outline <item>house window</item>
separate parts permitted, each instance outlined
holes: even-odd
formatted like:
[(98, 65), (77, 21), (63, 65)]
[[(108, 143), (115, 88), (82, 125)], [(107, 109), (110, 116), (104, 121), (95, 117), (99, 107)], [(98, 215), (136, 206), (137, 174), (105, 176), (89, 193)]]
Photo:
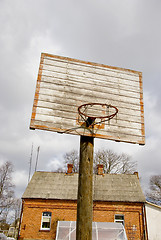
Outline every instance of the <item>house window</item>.
[(118, 214), (117, 215), (116, 213), (114, 222), (118, 223), (122, 223), (124, 226), (124, 215)]
[(10, 227), (9, 229), (9, 233), (12, 234), (14, 234), (15, 228), (14, 227)]
[(43, 212), (42, 214), (41, 229), (42, 230), (50, 230), (51, 220), (51, 212)]

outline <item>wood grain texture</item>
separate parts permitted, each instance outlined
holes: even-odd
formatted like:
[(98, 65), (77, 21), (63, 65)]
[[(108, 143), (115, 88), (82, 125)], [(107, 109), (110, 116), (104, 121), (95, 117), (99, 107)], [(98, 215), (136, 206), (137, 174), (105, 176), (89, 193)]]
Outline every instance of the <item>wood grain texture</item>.
[[(51, 131), (62, 132), (87, 136), (91, 136), (118, 141), (145, 144), (144, 115), (143, 97), (142, 74), (139, 72), (131, 70), (112, 67), (100, 64), (82, 61), (74, 59), (46, 54), (42, 54), (40, 64), (31, 120), (30, 128), (35, 129), (42, 129)], [(87, 129), (78, 113), (78, 107), (83, 104), (92, 102), (112, 105), (118, 107), (118, 114), (114, 118), (102, 124), (102, 128), (96, 125), (93, 129)], [(94, 116), (107, 115), (107, 108), (106, 110), (98, 106), (93, 107), (89, 107), (87, 112)], [(109, 111), (113, 111), (109, 107)]]

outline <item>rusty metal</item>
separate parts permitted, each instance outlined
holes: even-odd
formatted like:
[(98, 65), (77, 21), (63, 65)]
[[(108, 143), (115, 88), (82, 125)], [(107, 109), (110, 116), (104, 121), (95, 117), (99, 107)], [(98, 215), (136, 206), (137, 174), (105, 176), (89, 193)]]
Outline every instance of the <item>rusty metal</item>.
[(146, 211), (145, 204), (144, 202), (143, 209), (143, 215), (142, 213), (143, 218), (144, 226), (143, 224), (144, 232), (144, 236), (145, 240), (146, 240), (150, 239), (148, 237), (148, 231), (147, 224), (147, 220)]
[[(98, 103), (86, 103), (88, 104), (83, 104), (80, 106), (78, 108), (79, 115), (84, 118), (87, 127), (92, 126), (96, 124), (100, 124), (101, 123), (109, 120), (113, 118), (117, 115), (118, 111), (118, 108), (115, 106), (106, 104)], [(87, 108), (89, 106), (95, 106), (93, 105), (97, 106), (95, 105), (101, 106), (105, 106), (107, 109), (112, 108), (116, 111), (112, 114), (103, 116), (91, 116), (83, 112), (82, 111), (83, 106), (85, 108)], [(96, 123), (95, 120), (97, 118), (101, 119), (100, 121)]]
[(19, 219), (18, 233), (17, 240), (21, 239), (20, 238), (20, 233), (22, 221), (23, 212), (24, 208), (24, 200), (22, 200), (21, 207), (20, 220)]

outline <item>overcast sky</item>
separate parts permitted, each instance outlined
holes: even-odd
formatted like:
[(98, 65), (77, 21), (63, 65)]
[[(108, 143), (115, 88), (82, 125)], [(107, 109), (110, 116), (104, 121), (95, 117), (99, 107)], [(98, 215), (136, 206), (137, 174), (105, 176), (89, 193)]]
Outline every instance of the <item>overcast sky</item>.
[(123, 152), (131, 155), (132, 159), (137, 161), (139, 174), (141, 177), (143, 189), (146, 190), (149, 177), (155, 174), (161, 174), (161, 126), (160, 122), (161, 116), (161, 38), (161, 0), (83, 0), (79, 1), (73, 0), (0, 0), (0, 100), (0, 164), (8, 160), (12, 162), (14, 166), (14, 180), (16, 187), (16, 193), (19, 198), (27, 186), (31, 148), (33, 142), (33, 159), (32, 174), (34, 169), (36, 157), (37, 147), (40, 146), (40, 150), (38, 166), (38, 170), (54, 171), (61, 165), (64, 153), (75, 149), (79, 150), (79, 136), (66, 135), (36, 130), (35, 131), (29, 130), (29, 126), (33, 102), (39, 64), (41, 52), (43, 52), (105, 64), (112, 66), (127, 68), (143, 72), (143, 83), (144, 99), (146, 142), (145, 146), (136, 145), (125, 143), (117, 143), (107, 140), (95, 140), (95, 150), (102, 148), (111, 149), (119, 153)]

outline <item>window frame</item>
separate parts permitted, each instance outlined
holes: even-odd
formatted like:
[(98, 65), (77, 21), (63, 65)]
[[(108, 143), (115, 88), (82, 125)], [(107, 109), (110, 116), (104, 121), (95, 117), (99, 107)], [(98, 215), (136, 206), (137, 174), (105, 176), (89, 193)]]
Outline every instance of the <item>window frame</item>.
[[(124, 214), (115, 214), (114, 217), (114, 222), (117, 223), (122, 223), (124, 227), (125, 224), (125, 221)], [(120, 216), (124, 218), (122, 219), (116, 219), (117, 216)]]
[[(51, 227), (51, 222), (52, 212), (48, 211), (44, 211), (42, 212), (41, 221), (41, 226), (40, 230), (45, 231), (50, 231)], [(45, 228), (41, 227), (43, 226), (43, 222), (45, 222), (42, 220), (49, 218), (50, 226), (49, 228)], [(45, 214), (46, 213), (50, 214), (50, 216), (46, 216), (42, 215)]]

